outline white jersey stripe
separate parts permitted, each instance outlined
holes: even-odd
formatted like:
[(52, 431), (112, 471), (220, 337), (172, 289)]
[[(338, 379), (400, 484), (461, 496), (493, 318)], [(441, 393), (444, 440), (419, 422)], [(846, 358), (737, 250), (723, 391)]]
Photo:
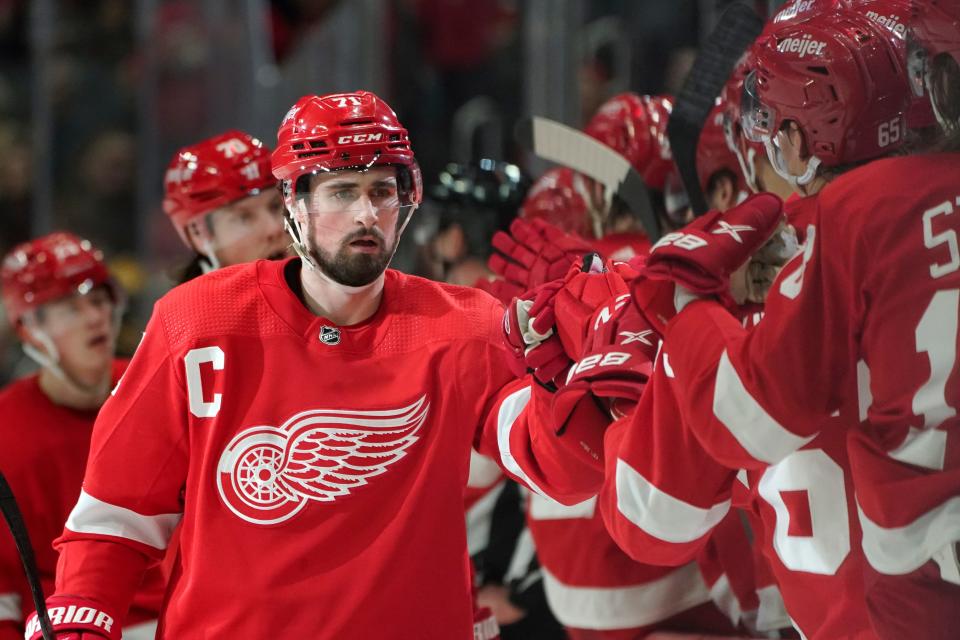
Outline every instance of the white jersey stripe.
[(801, 437), (791, 433), (770, 416), (750, 394), (743, 384), (725, 349), (721, 356), (716, 375), (713, 408), (714, 414), (724, 425), (741, 446), (756, 460), (770, 464), (775, 464), (812, 440), (816, 435)]
[(151, 516), (143, 515), (131, 510), (104, 502), (82, 491), (79, 500), (71, 512), (66, 523), (66, 528), (73, 532), (106, 535), (124, 538), (145, 544), (158, 549), (165, 549), (174, 529), (182, 517), (181, 513), (155, 515)]
[(512, 454), (510, 446), (510, 437), (513, 426), (530, 400), (532, 391), (529, 386), (525, 386), (506, 397), (501, 404), (498, 413), (497, 434), (498, 446), (504, 468), (521, 480), (528, 488), (542, 495), (547, 496), (526, 474)]
[(544, 589), (550, 608), (560, 622), (568, 627), (597, 630), (624, 629), (649, 625), (669, 618), (681, 612), (709, 601), (710, 595), (696, 563), (690, 563), (654, 581), (638, 585), (602, 588), (565, 585), (543, 568)]
[(622, 459), (618, 459), (615, 478), (618, 510), (628, 520), (653, 537), (672, 543), (685, 543), (694, 541), (709, 533), (723, 518), (729, 510), (731, 503), (729, 499), (706, 509), (695, 506), (678, 499), (660, 490)]
[(858, 513), (863, 533), (862, 544), (864, 552), (868, 561), (874, 569), (883, 574), (900, 575), (913, 571), (931, 559), (946, 546), (960, 541), (960, 497), (954, 497), (928, 512), (906, 526), (894, 528), (885, 528), (872, 521), (858, 505)]

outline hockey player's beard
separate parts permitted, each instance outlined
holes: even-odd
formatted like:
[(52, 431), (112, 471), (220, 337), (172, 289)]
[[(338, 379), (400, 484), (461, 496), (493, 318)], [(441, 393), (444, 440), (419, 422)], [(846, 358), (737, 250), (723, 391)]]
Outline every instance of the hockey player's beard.
[[(343, 242), (340, 249), (333, 255), (314, 246), (311, 251), (311, 256), (321, 271), (334, 281), (345, 286), (358, 287), (368, 285), (378, 278), (387, 268), (396, 249), (399, 236), (394, 240), (392, 246), (388, 247), (385, 239), (379, 229), (374, 228), (370, 230), (361, 230), (347, 237)], [(365, 236), (375, 236), (380, 244), (380, 251), (373, 253), (352, 252), (349, 244)]]

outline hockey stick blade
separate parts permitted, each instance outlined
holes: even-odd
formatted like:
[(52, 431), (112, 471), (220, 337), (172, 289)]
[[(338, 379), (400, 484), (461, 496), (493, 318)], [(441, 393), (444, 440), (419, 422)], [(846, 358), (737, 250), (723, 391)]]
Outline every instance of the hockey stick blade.
[(660, 229), (657, 216), (653, 208), (648, 190), (642, 178), (626, 159), (608, 146), (578, 130), (558, 122), (538, 116), (518, 120), (515, 134), (518, 141), (540, 158), (572, 169), (604, 185), (609, 202), (615, 194), (640, 221), (648, 237), (655, 243), (660, 237)]
[(10, 486), (4, 475), (0, 471), (0, 511), (7, 523), (19, 553), (30, 589), (40, 625), (42, 635), (44, 640), (55, 640), (55, 636), (46, 606), (45, 598), (39, 576), (34, 553), (23, 517)]
[(736, 3), (728, 7), (722, 15), (717, 25), (698, 54), (675, 101), (667, 128), (667, 134), (675, 160), (695, 215), (701, 215), (708, 210), (705, 194), (701, 190), (696, 169), (696, 151), (700, 135), (709, 113), (738, 60), (759, 35), (763, 27), (763, 20), (747, 5)]

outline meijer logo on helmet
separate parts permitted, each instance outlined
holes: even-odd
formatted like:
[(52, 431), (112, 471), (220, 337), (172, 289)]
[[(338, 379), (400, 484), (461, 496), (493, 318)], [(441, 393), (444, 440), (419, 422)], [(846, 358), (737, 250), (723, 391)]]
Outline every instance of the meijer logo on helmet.
[(372, 133), (370, 134), (359, 134), (342, 136), (338, 138), (337, 143), (340, 144), (359, 143), (381, 141), (383, 133)]
[(806, 34), (799, 38), (787, 38), (778, 44), (777, 49), (780, 52), (785, 53), (789, 52), (798, 53), (801, 59), (807, 55), (819, 56), (828, 43), (815, 40), (813, 40), (811, 35)]

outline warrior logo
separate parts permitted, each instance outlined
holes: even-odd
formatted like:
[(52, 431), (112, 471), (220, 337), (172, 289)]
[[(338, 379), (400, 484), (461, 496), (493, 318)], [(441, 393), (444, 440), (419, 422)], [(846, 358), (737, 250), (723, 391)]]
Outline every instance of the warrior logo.
[(305, 411), (292, 417), (279, 427), (259, 426), (248, 428), (236, 435), (221, 455), (217, 471), (217, 487), (224, 504), (238, 517), (253, 524), (267, 525), (281, 523), (295, 516), (311, 501), (329, 503), (367, 484), (370, 478), (385, 473), (391, 465), (406, 455), (406, 450), (418, 440), (417, 434), (427, 417), (430, 405), (425, 394), (411, 405), (398, 409), (375, 411), (333, 410), (326, 409)]

